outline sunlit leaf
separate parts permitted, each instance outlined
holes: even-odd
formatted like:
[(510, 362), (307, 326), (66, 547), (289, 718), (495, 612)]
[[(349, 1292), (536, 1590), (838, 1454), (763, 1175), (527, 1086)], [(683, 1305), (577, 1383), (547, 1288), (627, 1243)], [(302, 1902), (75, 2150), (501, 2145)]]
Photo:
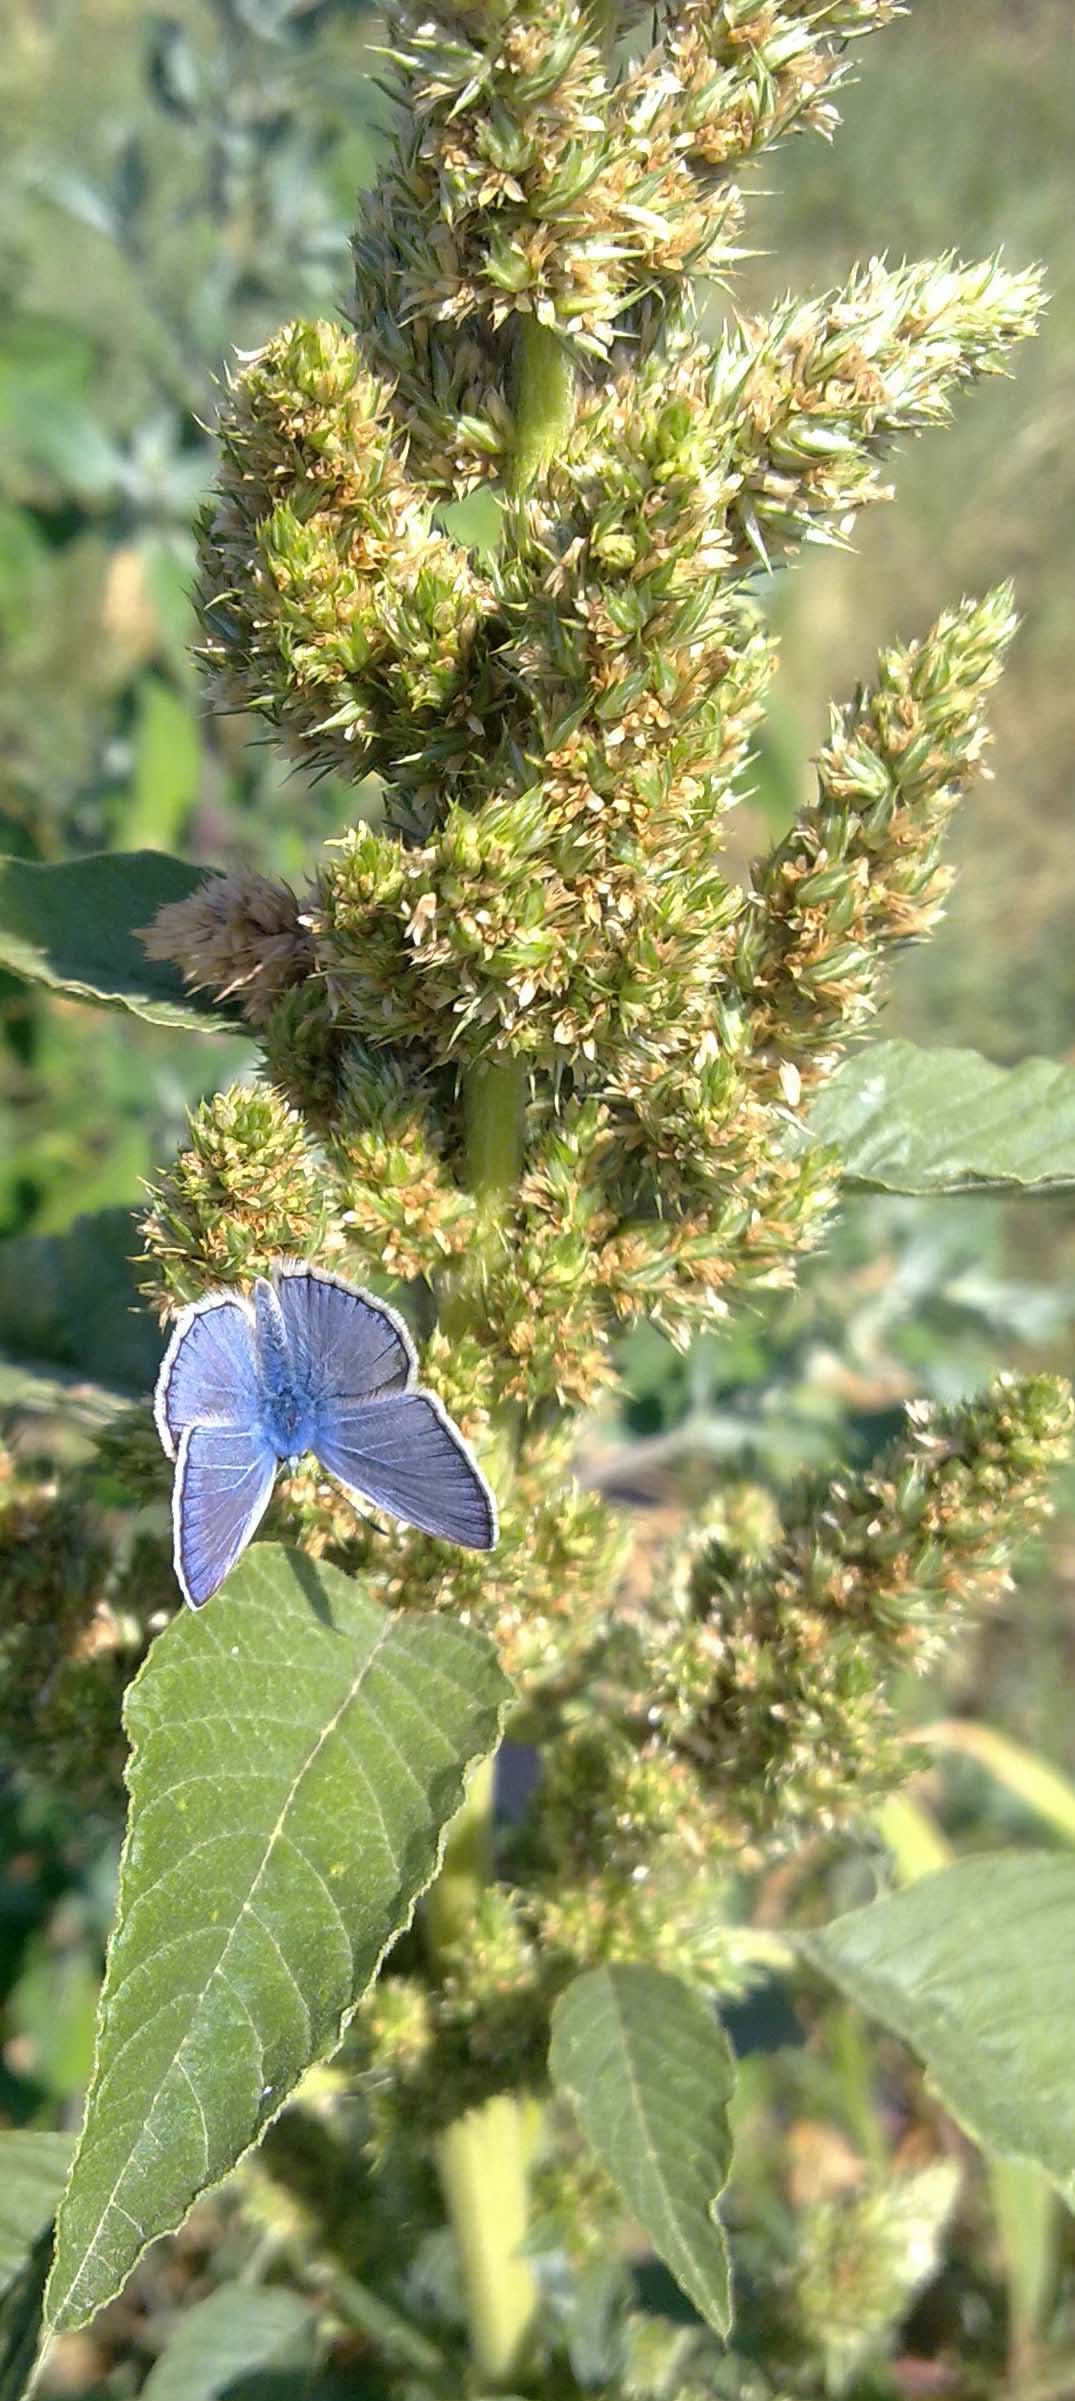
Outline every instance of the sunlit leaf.
[(334, 2050), (349, 2016), (436, 1869), (444, 1827), (460, 1806), (467, 1768), (492, 1750), (509, 1689), (484, 1638), (448, 1619), (386, 1614), (351, 1579), (274, 1545), (257, 1546), (202, 1615), (182, 1614), (158, 1640), (126, 1699), (132, 1749), (130, 1822), (85, 2128), (59, 2221), (48, 2316), (53, 2327), (82, 2325), (119, 2287), (149, 2241), (180, 2223), (196, 2196), (224, 2176), (277, 2112), (307, 2066)]
[(1002, 2155), (1038, 2163), (1075, 2207), (1075, 1980), (1075, 1860), (1065, 1853), (1012, 1852), (963, 1860), (799, 1940), (806, 1955), (864, 2009), (901, 2037), (921, 2057), (946, 2107), (973, 2138)]
[(1013, 1067), (998, 1067), (973, 1050), (924, 1050), (909, 1042), (892, 1041), (872, 1045), (848, 1060), (814, 1102), (808, 1128), (813, 1138), (839, 1149), (845, 1183), (859, 1189), (921, 1195), (1010, 1189), (1055, 1190), (1075, 1186), (1075, 1068), (1034, 1058)]
[(101, 1006), (126, 1010), (157, 1023), (203, 1030), (236, 1022), (216, 1003), (187, 993), (178, 970), (166, 962), (149, 960), (138, 935), (163, 904), (184, 898), (205, 881), (206, 871), (154, 850), (139, 850), (128, 853), (97, 853), (53, 865), (0, 856), (0, 964), (20, 976)]
[(555, 2083), (572, 2101), (584, 2134), (663, 2261), (704, 2318), (724, 2336), (732, 2323), (730, 2267), (716, 2206), (727, 2178), (732, 2153), (727, 2111), (734, 2080), (734, 2061), (727, 2039), (703, 1997), (676, 1978), (644, 1965), (625, 1964), (592, 1970), (570, 1985), (554, 2009), (549, 2065)]

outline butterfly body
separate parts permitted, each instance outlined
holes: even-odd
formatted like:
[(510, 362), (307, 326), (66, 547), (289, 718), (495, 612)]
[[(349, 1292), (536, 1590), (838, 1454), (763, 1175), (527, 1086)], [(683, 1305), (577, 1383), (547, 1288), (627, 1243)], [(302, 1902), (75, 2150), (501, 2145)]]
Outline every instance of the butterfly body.
[(305, 1261), (282, 1261), (255, 1283), (252, 1300), (233, 1291), (210, 1294), (181, 1313), (165, 1355), (155, 1393), (155, 1417), (163, 1448), (176, 1465), (173, 1492), (174, 1564), (184, 1598), (196, 1608), (209, 1599), (246, 1547), (263, 1515), (282, 1464), (293, 1470), (310, 1452), (354, 1501), (371, 1501), (409, 1525), (471, 1548), (490, 1549), (498, 1536), (495, 1502), (465, 1442), (435, 1396), (416, 1385), (416, 1356), (406, 1325), (386, 1304)]
[(259, 1277), (254, 1288), (255, 1340), (259, 1373), (261, 1406), (266, 1433), (279, 1459), (294, 1472), (305, 1453), (314, 1450), (317, 1421), (308, 1363), (292, 1358), (283, 1312), (270, 1280)]

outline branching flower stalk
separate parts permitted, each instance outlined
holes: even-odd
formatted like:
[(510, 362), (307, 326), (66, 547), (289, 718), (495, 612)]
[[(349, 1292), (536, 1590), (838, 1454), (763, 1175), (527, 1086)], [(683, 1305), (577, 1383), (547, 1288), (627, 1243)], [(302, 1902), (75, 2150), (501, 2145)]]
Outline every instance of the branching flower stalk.
[[(380, 804), (328, 851), (302, 895), (239, 875), (162, 911), (146, 941), (195, 985), (240, 998), (264, 1055), (264, 1078), (203, 1105), (145, 1220), (146, 1286), (162, 1312), (296, 1251), (336, 1265), (405, 1305), (424, 1344), (423, 1372), (487, 1460), (502, 1502), (503, 1540), (489, 1563), (398, 1529), (375, 1537), (316, 1474), (294, 1476), (276, 1503), (276, 1529), (354, 1570), (389, 1606), (457, 1611), (492, 1634), (544, 1763), (538, 1800), (510, 1850), (493, 1855), (490, 1778), (475, 1788), (425, 1912), (427, 1969), (381, 1985), (361, 2037), (411, 2126), (428, 2113), (463, 2261), (480, 2389), (524, 2384), (532, 2366), (535, 2283), (516, 2246), (527, 2215), (523, 2093), (540, 2086), (551, 2000), (578, 1968), (609, 1957), (664, 1959), (709, 1985), (735, 1982), (734, 1948), (696, 1915), (697, 1863), (757, 1860), (805, 1824), (843, 1822), (907, 1772), (886, 1730), (890, 1678), (933, 1657), (1002, 1579), (1013, 1541), (1036, 1517), (1071, 1414), (1063, 1387), (1019, 1381), (910, 1430), (878, 1468), (800, 1497), (754, 1541), (721, 1505), (623, 1620), (624, 1520), (571, 1480), (572, 1420), (614, 1378), (617, 1334), (646, 1318), (683, 1344), (752, 1293), (787, 1282), (832, 1218), (837, 1162), (808, 1140), (801, 1108), (875, 1010), (887, 949), (929, 932), (948, 888), (942, 838), (986, 742), (984, 707), (1014, 627), (1010, 591), (962, 602), (881, 659), (872, 684), (834, 712), (812, 802), (742, 888), (724, 863), (724, 817), (749, 786), (752, 741), (776, 662), (754, 579), (810, 542), (845, 543), (859, 511), (886, 497), (885, 461), (897, 438), (942, 421), (961, 386), (1002, 369), (1040, 305), (1035, 275), (952, 259), (855, 269), (841, 290), (702, 333), (695, 279), (728, 280), (742, 245), (740, 165), (794, 130), (830, 133), (853, 42), (897, 14), (893, 0), (689, 0), (651, 12), (565, 0), (388, 10), (399, 133), (357, 231), (354, 324), (292, 324), (237, 374), (220, 416), (221, 475), (200, 534), (204, 660), (222, 701), (256, 711), (301, 768), (380, 778)], [(489, 486), (499, 537), (468, 543), (458, 503)]]

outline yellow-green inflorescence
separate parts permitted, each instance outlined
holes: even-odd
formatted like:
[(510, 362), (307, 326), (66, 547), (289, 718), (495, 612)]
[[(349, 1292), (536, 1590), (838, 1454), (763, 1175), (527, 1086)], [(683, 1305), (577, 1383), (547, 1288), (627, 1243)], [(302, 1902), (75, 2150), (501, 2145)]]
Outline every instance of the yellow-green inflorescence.
[[(943, 419), (962, 385), (1000, 370), (1039, 309), (1037, 278), (995, 263), (868, 264), (838, 290), (702, 336), (691, 279), (730, 275), (742, 234), (741, 165), (790, 131), (829, 132), (854, 42), (898, 13), (888, 0), (695, 0), (659, 9), (477, 1), (386, 13), (402, 128), (357, 233), (354, 323), (293, 324), (239, 371), (220, 411), (221, 475), (199, 531), (204, 658), (221, 699), (257, 711), (301, 765), (380, 782), (380, 803), (314, 863), (305, 892), (234, 874), (162, 913), (149, 940), (197, 985), (238, 998), (262, 1047), (262, 1078), (203, 1103), (145, 1218), (145, 1287), (164, 1315), (217, 1284), (245, 1283), (282, 1252), (320, 1259), (404, 1306), (423, 1347), (422, 1372), (490, 1463), (503, 1509), (500, 1549), (486, 1562), (399, 1529), (375, 1535), (312, 1468), (282, 1484), (267, 1526), (354, 1569), (388, 1605), (450, 1609), (493, 1634), (544, 1762), (538, 1795), (468, 1950), (442, 1960), (441, 2015), (386, 1985), (368, 2040), (429, 2093), (450, 2053), (449, 2093), (533, 2074), (551, 1991), (579, 1958), (646, 1955), (733, 1981), (738, 1970), (696, 1876), (852, 1814), (906, 1770), (888, 1718), (892, 1677), (924, 1662), (992, 1590), (1068, 1436), (1063, 1388), (1032, 1379), (910, 1428), (884, 1462), (786, 1504), (722, 1508), (624, 1611), (625, 1521), (572, 1478), (572, 1420), (614, 1376), (616, 1334), (646, 1318), (683, 1343), (754, 1290), (787, 1282), (832, 1215), (836, 1164), (807, 1138), (801, 1106), (875, 1009), (887, 948), (929, 932), (948, 888), (942, 838), (986, 742), (984, 707), (1014, 627), (1010, 591), (963, 602), (881, 657), (873, 681), (833, 714), (811, 799), (786, 837), (739, 882), (724, 854), (726, 813), (750, 786), (751, 746), (777, 660), (757, 584), (807, 542), (845, 542), (859, 510), (887, 497), (884, 462), (896, 440)], [(499, 535), (470, 545), (459, 503), (481, 483)]]

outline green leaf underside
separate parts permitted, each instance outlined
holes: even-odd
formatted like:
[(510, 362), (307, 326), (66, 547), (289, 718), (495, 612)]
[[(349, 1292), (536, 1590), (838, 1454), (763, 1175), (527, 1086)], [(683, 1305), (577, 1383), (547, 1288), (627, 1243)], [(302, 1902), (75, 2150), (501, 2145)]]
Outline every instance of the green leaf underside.
[(179, 2226), (195, 2198), (226, 2175), (277, 2112), (307, 2066), (333, 2051), (354, 2008), (437, 1868), (444, 1828), (461, 1804), (467, 1768), (492, 1751), (510, 1690), (485, 1639), (448, 1619), (387, 1615), (346, 1576), (268, 1543), (251, 1552), (203, 1614), (183, 1613), (158, 1640), (127, 1694), (126, 1720), (132, 1746), (129, 1826), (85, 2126), (60, 2215), (46, 2311), (51, 2328), (80, 2326), (117, 2292), (149, 2241)]
[(572, 2101), (583, 2132), (661, 2258), (705, 2320), (726, 2338), (732, 2325), (730, 2264), (716, 2208), (732, 2159), (727, 2107), (734, 2081), (734, 2060), (728, 2041), (703, 1997), (671, 1975), (645, 1966), (628, 1964), (599, 1968), (578, 1978), (559, 1999), (553, 2014), (550, 2068), (554, 2082)]
[(41, 2328), (41, 2307), (51, 2254), (51, 2224), (74, 2153), (73, 2135), (15, 2130), (0, 2133), (0, 2401), (19, 2401), (33, 2366)]
[(804, 1953), (850, 1997), (904, 2040), (921, 2058), (942, 2101), (967, 2133), (989, 2150), (1039, 2164), (1075, 2208), (1075, 1859), (1058, 1853), (1015, 1852), (967, 1859), (922, 1879), (906, 1890), (837, 1920), (818, 1933), (798, 1938)]
[(142, 2389), (146, 2401), (223, 2401), (229, 2391), (241, 2392), (244, 2401), (255, 2401), (259, 2391), (280, 2393), (282, 2378), (288, 2377), (287, 2390), (298, 2394), (316, 2366), (316, 2312), (296, 2294), (283, 2288), (265, 2288), (234, 2283), (223, 2286), (182, 2315), (168, 2348), (154, 2366)]
[(809, 1124), (810, 1136), (840, 1151), (844, 1182), (855, 1188), (915, 1195), (1012, 1189), (1057, 1190), (1075, 1187), (1075, 1067), (1033, 1058), (1013, 1067), (999, 1067), (971, 1050), (923, 1050), (910, 1042), (876, 1043), (846, 1062), (813, 1104)]
[(124, 853), (99, 853), (64, 862), (43, 864), (0, 856), (0, 964), (18, 975), (98, 1005), (126, 1010), (158, 1024), (206, 1031), (238, 1021), (209, 996), (190, 995), (174, 965), (149, 959), (138, 935), (165, 903), (184, 899), (206, 881), (208, 870), (152, 850)]

